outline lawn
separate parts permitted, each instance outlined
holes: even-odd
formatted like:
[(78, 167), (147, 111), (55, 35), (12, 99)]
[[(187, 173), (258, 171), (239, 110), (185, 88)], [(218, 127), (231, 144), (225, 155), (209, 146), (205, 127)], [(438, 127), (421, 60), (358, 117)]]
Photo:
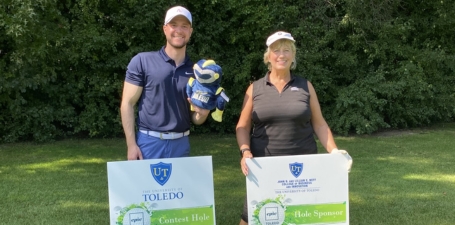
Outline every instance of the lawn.
[[(350, 192), (350, 224), (355, 225), (451, 225), (455, 224), (454, 204), (455, 200), (455, 123), (437, 125), (432, 128), (388, 132), (367, 136), (335, 137), (339, 148), (348, 150), (355, 161), (349, 178)], [(91, 139), (89, 140), (66, 140), (43, 144), (25, 143), (0, 145), (0, 224), (16, 225), (33, 224), (109, 224), (109, 215), (106, 162), (123, 160), (127, 157), (124, 139)], [(245, 179), (240, 170), (236, 141), (234, 136), (211, 136), (207, 137), (191, 135), (192, 156), (212, 155), (214, 172), (216, 215), (218, 225), (238, 224), (245, 193)]]

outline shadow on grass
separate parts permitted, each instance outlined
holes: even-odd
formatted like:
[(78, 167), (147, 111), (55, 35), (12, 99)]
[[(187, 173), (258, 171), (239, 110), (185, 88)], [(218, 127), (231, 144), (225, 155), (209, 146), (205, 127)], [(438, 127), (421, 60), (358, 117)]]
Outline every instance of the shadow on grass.
[(217, 224), (238, 224), (240, 220), (240, 215), (243, 209), (243, 204), (246, 193), (246, 187), (245, 178), (240, 169), (240, 157), (238, 152), (238, 148), (236, 140), (234, 136), (216, 137), (212, 137), (217, 141), (206, 141), (208, 138), (201, 136), (197, 136), (191, 138), (191, 151), (193, 156), (211, 155), (212, 159), (214, 174), (214, 186), (216, 218)]
[[(388, 225), (403, 224), (424, 225), (431, 224), (444, 225), (455, 224), (455, 215), (452, 211), (455, 193), (455, 176), (453, 175), (455, 156), (452, 152), (455, 144), (455, 131), (449, 129), (441, 131), (429, 130), (393, 136), (343, 137), (336, 138), (339, 148), (348, 150), (355, 161), (350, 176), (350, 224), (370, 225), (383, 224)], [(126, 147), (123, 139), (106, 140), (60, 141), (55, 143), (38, 145), (26, 144), (0, 145), (0, 198), (3, 202), (0, 212), (1, 223), (14, 225), (19, 224), (109, 224), (109, 214), (106, 163), (110, 161), (121, 161), (126, 159)], [(194, 136), (190, 138), (192, 156), (200, 156), (211, 155), (214, 169), (215, 204), (217, 224), (223, 225), (238, 224), (246, 192), (245, 179), (240, 170), (238, 148), (234, 136), (218, 137)], [(321, 154), (323, 148), (319, 145)]]
[(107, 179), (105, 162), (119, 160), (125, 155), (124, 148), (118, 140), (91, 140), (82, 142), (65, 141), (49, 144), (38, 145), (34, 144), (24, 144), (4, 145), (0, 146), (0, 153), (2, 157), (0, 161), (0, 175), (1, 181), (0, 192), (1, 199), (7, 203), (3, 205), (0, 215), (4, 224), (109, 224)]
[(453, 176), (455, 156), (452, 152), (452, 147), (455, 143), (455, 132), (450, 130), (446, 132), (437, 132), (433, 131), (423, 133), (415, 132), (410, 134), (395, 136), (380, 136), (363, 138), (359, 140), (353, 139), (338, 141), (346, 146), (354, 159), (354, 165), (350, 177), (350, 214), (351, 224), (375, 224), (444, 225), (455, 224), (455, 216), (451, 211), (455, 197), (455, 176)]

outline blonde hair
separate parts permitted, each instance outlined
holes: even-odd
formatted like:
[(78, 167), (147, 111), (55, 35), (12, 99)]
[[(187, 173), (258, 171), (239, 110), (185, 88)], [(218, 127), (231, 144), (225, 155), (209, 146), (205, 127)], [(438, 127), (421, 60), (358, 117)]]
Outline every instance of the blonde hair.
[(271, 68), (271, 65), (269, 61), (269, 55), (271, 51), (272, 47), (277, 48), (281, 48), (282, 46), (289, 47), (294, 55), (294, 58), (290, 69), (292, 70), (296, 68), (296, 47), (293, 41), (292, 41), (285, 39), (281, 39), (279, 40), (278, 40), (269, 46), (266, 50), (264, 54), (264, 63), (267, 67), (270, 72)]

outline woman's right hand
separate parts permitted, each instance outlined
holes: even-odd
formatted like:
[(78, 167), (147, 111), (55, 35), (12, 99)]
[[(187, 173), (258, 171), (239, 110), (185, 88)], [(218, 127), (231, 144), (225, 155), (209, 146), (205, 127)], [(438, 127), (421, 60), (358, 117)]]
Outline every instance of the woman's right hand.
[(241, 168), (242, 171), (245, 176), (249, 175), (248, 174), (248, 168), (246, 164), (246, 159), (248, 158), (252, 159), (253, 157), (252, 153), (250, 152), (252, 151), (245, 151), (243, 154), (243, 156), (240, 162)]

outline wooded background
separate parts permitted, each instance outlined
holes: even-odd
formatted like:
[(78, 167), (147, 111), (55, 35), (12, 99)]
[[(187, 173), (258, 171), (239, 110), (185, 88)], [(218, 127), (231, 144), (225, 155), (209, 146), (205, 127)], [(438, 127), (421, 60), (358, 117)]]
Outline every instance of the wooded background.
[(45, 141), (71, 137), (117, 137), (123, 134), (119, 113), (121, 94), (126, 67), (130, 59), (139, 52), (157, 50), (165, 44), (162, 27), (166, 10), (173, 5), (183, 5), (192, 12), (194, 30), (188, 49), (191, 59), (211, 58), (221, 65), (224, 73), (222, 84), (231, 100), (226, 107), (222, 123), (215, 122), (210, 118), (203, 126), (193, 126), (193, 133), (234, 133), (246, 89), (251, 82), (265, 75), (266, 68), (263, 62), (266, 38), (276, 30), (290, 31), (296, 40), (297, 50), (297, 68), (294, 73), (310, 80), (316, 88), (324, 116), (334, 132), (341, 135), (352, 133), (365, 134), (388, 128), (406, 128), (423, 126), (436, 122), (454, 121), (455, 115), (455, 34), (455, 1), (401, 0), (227, 0), (170, 1), (143, 0), (0, 0), (0, 142), (13, 142), (25, 140)]

